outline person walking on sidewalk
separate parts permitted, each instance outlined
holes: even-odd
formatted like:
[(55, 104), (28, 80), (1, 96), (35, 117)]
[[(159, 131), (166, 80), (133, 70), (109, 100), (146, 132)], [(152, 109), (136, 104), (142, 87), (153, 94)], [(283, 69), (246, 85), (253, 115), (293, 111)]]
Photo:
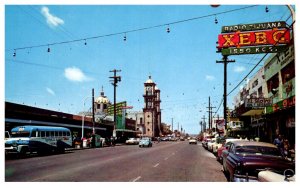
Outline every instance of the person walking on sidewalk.
[(282, 136), (279, 134), (277, 138), (274, 139), (273, 144), (277, 146), (277, 147), (280, 151), (283, 155), (284, 154), (283, 149), (283, 143)]

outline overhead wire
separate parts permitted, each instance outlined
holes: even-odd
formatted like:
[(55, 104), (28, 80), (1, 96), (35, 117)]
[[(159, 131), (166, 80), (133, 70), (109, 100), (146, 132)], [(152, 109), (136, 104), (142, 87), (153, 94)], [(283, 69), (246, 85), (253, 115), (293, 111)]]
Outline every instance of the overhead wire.
[(152, 29), (160, 27), (165, 27), (171, 25), (182, 23), (186, 22), (200, 19), (214, 16), (219, 15), (226, 14), (232, 12), (238, 11), (250, 8), (252, 8), (259, 5), (251, 5), (249, 6), (243, 7), (226, 11), (206, 15), (177, 21), (152, 26), (135, 29), (124, 31), (107, 34), (89, 37), (77, 39), (51, 43), (38, 45), (22, 47), (11, 49), (6, 50), (6, 51), (17, 50), (22, 50), (30, 48), (35, 48), (51, 46), (63, 44), (73, 43), (83, 41), (107, 37), (118, 35), (124, 35), (125, 32), (126, 34), (140, 31)]

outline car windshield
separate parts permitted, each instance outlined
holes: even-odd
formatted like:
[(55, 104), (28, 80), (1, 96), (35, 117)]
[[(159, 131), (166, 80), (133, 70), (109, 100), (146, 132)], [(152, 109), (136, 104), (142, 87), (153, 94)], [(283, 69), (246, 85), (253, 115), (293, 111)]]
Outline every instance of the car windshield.
[(280, 151), (276, 148), (263, 146), (237, 146), (236, 149), (236, 153), (239, 154), (249, 154), (264, 155), (281, 156), (281, 155)]

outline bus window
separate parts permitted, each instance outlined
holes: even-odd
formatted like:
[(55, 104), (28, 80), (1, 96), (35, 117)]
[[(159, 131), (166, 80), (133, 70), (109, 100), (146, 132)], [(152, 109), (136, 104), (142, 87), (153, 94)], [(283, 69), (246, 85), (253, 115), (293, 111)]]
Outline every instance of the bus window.
[(41, 131), (41, 137), (46, 137), (46, 132), (45, 131)]
[(54, 131), (51, 131), (50, 134), (51, 137), (54, 137)]
[(67, 136), (70, 136), (70, 132), (67, 132)]
[(32, 131), (31, 136), (32, 137), (36, 137), (36, 131)]
[(63, 136), (66, 136), (67, 135), (65, 131), (63, 131)]

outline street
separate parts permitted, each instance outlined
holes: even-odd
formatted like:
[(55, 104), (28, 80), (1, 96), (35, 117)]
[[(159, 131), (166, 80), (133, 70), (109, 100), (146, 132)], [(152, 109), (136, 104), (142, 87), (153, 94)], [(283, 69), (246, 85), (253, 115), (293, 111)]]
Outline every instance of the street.
[(5, 159), (5, 181), (8, 182), (225, 182), (227, 181), (221, 169), (221, 165), (216, 160), (213, 154), (204, 149), (198, 141), (198, 145), (189, 145), (187, 141), (179, 141), (175, 142), (166, 142), (154, 143), (152, 148), (140, 148), (136, 145), (126, 145), (111, 147), (70, 151), (60, 155), (38, 156), (29, 157), (22, 159)]

